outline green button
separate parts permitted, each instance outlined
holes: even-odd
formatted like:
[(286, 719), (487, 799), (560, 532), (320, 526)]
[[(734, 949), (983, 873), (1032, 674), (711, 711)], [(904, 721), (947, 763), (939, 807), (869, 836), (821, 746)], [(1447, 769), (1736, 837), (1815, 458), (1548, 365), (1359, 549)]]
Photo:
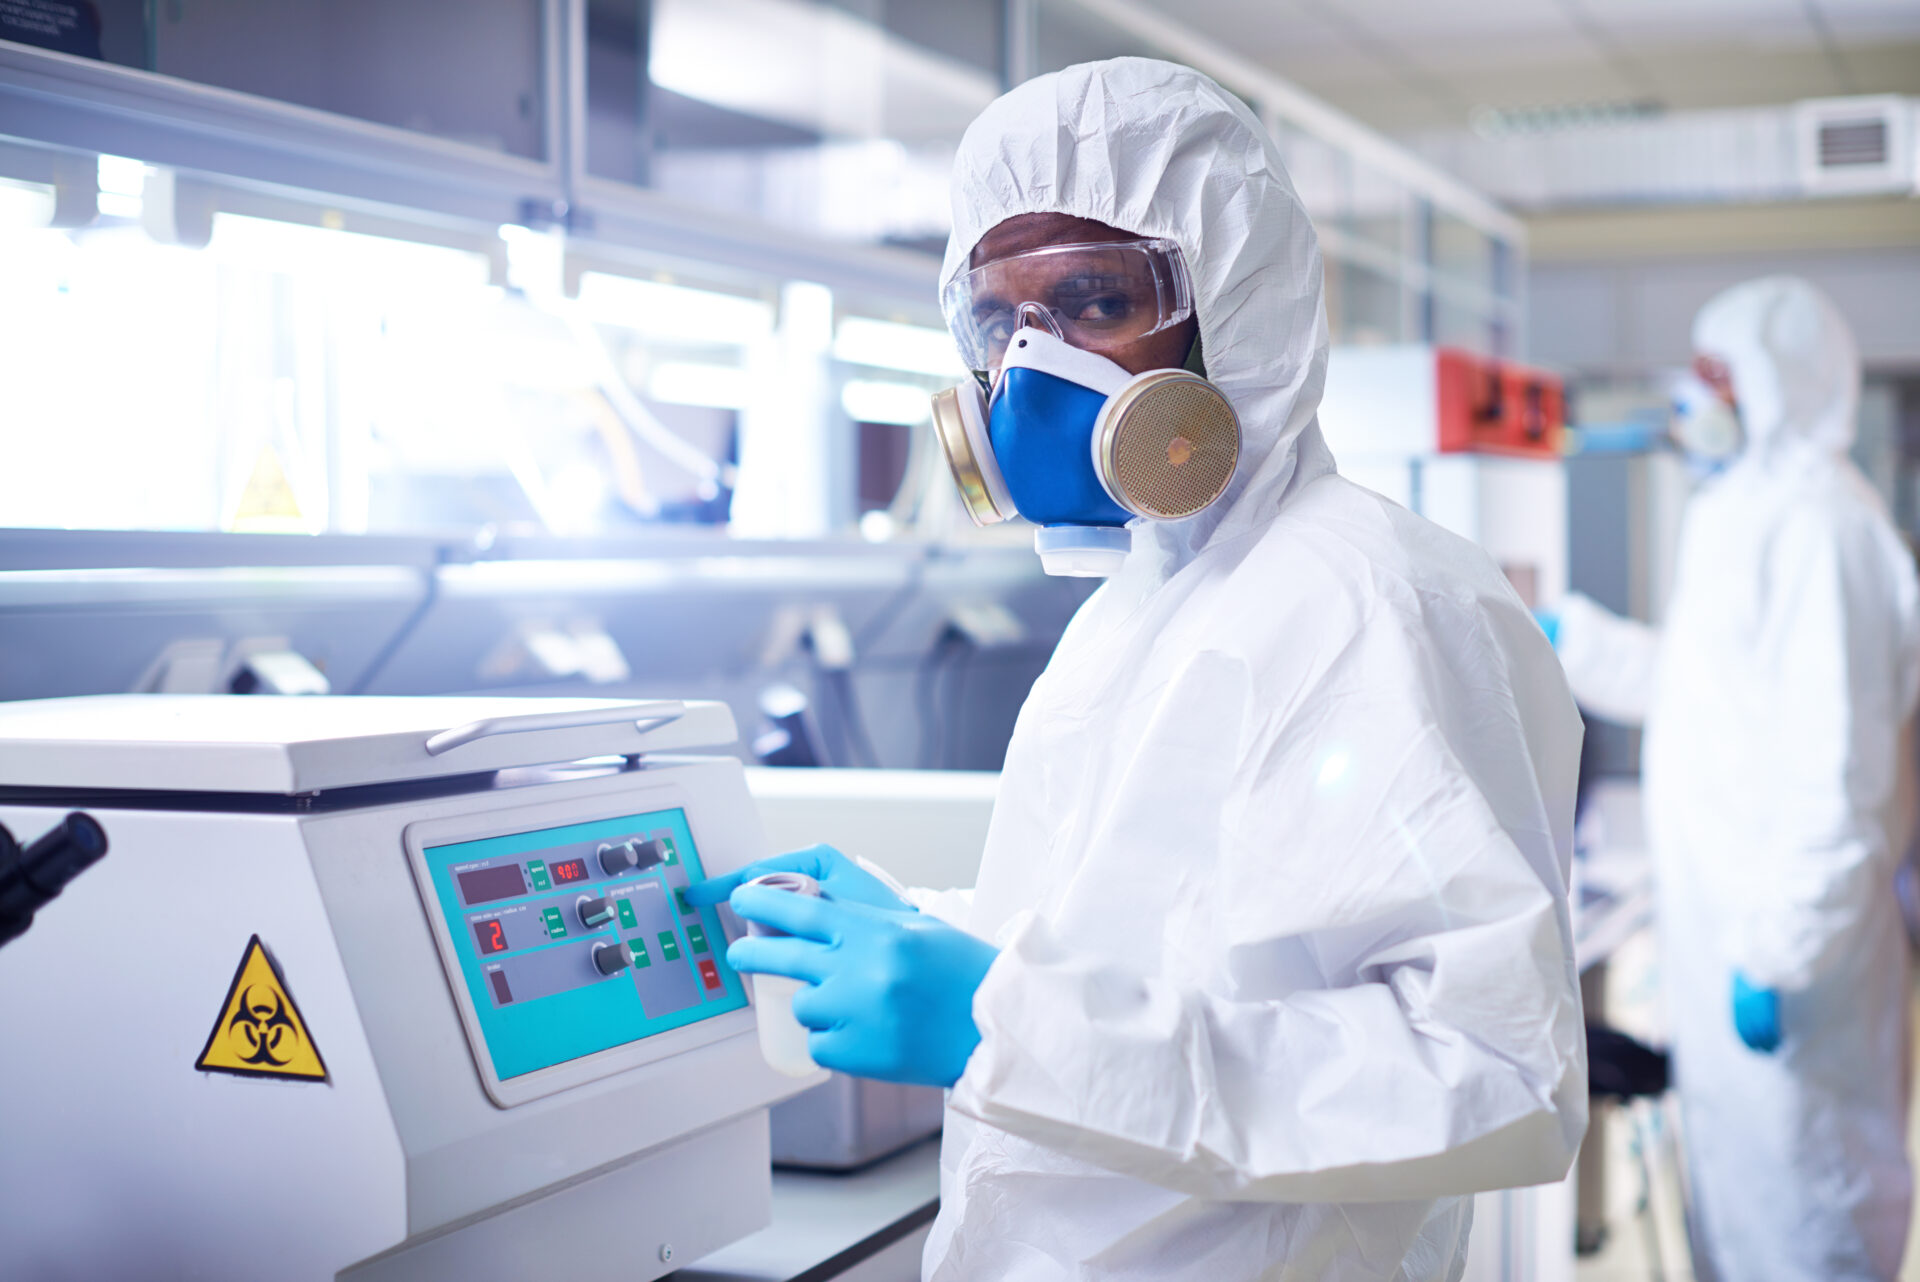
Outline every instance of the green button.
[(686, 898), (684, 889), (676, 888), (674, 892), (675, 899), (680, 911), (684, 915), (694, 915), (696, 910)]
[(567, 933), (563, 918), (557, 908), (549, 907), (543, 913), (549, 938), (554, 939), (566, 937)]
[(617, 901), (617, 909), (621, 926), (629, 930), (637, 928), (637, 920), (630, 899), (622, 898)]
[(677, 939), (673, 932), (658, 932), (658, 938), (661, 945), (663, 959), (667, 961), (674, 961), (680, 959), (680, 953)]
[(633, 957), (633, 968), (637, 970), (650, 967), (651, 961), (643, 939), (635, 937), (627, 941), (631, 953)]
[(702, 925), (689, 923), (687, 927), (687, 938), (693, 952), (699, 954), (708, 952), (708, 943)]
[(552, 889), (549, 877), (543, 862), (538, 860), (528, 862), (528, 868), (531, 879), (532, 888), (536, 891), (544, 891)]
[(660, 840), (665, 852), (665, 864), (669, 866), (676, 865), (679, 861), (675, 844), (671, 836), (661, 836)]

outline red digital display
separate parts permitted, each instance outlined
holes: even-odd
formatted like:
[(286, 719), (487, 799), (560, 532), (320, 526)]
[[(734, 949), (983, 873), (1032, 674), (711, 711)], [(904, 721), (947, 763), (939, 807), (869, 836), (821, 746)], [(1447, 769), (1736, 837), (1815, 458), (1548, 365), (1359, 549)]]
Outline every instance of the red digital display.
[(484, 956), (506, 950), (508, 946), (501, 922), (498, 919), (473, 923), (480, 953)]
[(588, 872), (584, 859), (574, 859), (550, 865), (550, 873), (555, 884), (566, 884), (588, 880)]

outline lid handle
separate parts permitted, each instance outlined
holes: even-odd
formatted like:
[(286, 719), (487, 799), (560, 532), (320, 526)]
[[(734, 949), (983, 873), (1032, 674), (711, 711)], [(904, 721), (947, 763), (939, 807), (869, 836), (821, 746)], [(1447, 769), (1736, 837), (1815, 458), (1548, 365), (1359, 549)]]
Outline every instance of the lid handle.
[(484, 718), (438, 732), (425, 741), (425, 750), (429, 756), (436, 756), (484, 738), (500, 735), (538, 731), (571, 729), (630, 721), (636, 723), (636, 729), (643, 734), (680, 719), (687, 711), (685, 703), (677, 700), (660, 700), (567, 711)]

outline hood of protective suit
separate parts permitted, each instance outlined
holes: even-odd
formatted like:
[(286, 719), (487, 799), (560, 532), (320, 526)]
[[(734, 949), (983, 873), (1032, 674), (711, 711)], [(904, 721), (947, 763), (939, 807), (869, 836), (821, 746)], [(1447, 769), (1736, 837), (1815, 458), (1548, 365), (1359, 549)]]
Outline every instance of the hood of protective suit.
[(1725, 362), (1729, 367), (1742, 425), (1748, 437), (1747, 454), (1764, 465), (1846, 453), (1853, 441), (1860, 382), (1860, 359), (1852, 332), (1830, 301), (1810, 283), (1792, 276), (1774, 276), (1743, 283), (1716, 296), (1701, 309), (1692, 328), (1695, 350)]
[(1158, 571), (1168, 573), (1205, 544), (1263, 524), (1292, 490), (1333, 467), (1315, 422), (1329, 351), (1318, 240), (1271, 139), (1246, 106), (1207, 77), (1186, 67), (1156, 60), (1126, 58), (1076, 66), (1025, 82), (989, 106), (965, 132), (953, 174), (953, 229), (942, 274), (942, 289), (968, 268), (972, 249), (1001, 221), (1028, 213), (1063, 213), (1179, 244), (1191, 275), (1207, 375), (1232, 400), (1245, 434), (1237, 473), (1221, 501), (1187, 521), (1151, 524), (1136, 535), (1136, 562), (1147, 545), (1158, 545)]

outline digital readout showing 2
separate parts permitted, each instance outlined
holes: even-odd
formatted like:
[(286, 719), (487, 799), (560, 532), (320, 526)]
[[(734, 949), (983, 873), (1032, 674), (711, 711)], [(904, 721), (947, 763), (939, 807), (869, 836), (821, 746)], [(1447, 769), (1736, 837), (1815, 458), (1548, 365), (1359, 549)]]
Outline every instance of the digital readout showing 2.
[(497, 1077), (504, 1080), (746, 1007), (745, 987), (724, 961), (725, 938), (712, 909), (696, 909), (683, 898), (686, 886), (705, 876), (684, 811), (674, 809), (426, 848), (424, 852), (467, 993)]

